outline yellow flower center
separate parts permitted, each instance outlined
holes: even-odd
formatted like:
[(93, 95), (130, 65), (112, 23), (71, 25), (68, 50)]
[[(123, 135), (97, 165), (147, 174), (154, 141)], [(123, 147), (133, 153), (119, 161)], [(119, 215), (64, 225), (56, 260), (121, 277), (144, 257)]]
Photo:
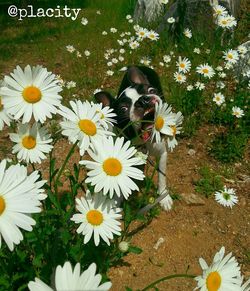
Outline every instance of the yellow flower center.
[(219, 290), (219, 289), (221, 285), (221, 278), (220, 274), (216, 271), (215, 272), (211, 272), (208, 276), (206, 280), (206, 284), (208, 291), (215, 291)]
[(3, 197), (1, 195), (0, 198), (0, 214), (1, 216), (4, 211), (6, 207), (5, 201)]
[(227, 20), (222, 20), (222, 24), (225, 25), (227, 24)]
[(228, 56), (229, 59), (233, 59), (233, 55), (229, 53)]
[(149, 37), (153, 39), (154, 37), (155, 39), (155, 35), (154, 34), (150, 34)]
[(106, 174), (110, 176), (116, 176), (120, 174), (122, 170), (122, 165), (120, 161), (118, 159), (114, 158), (107, 158), (103, 163), (103, 169)]
[(87, 214), (86, 216), (87, 220), (90, 224), (94, 226), (98, 226), (98, 225), (102, 224), (103, 220), (103, 215), (100, 211), (96, 210), (90, 210)]
[(26, 136), (25, 137), (24, 136), (22, 140), (22, 144), (26, 149), (30, 149), (29, 150), (34, 148), (36, 145), (36, 139), (32, 136)]
[(179, 74), (177, 78), (180, 82), (182, 79), (182, 78)]
[(216, 96), (216, 100), (219, 101), (220, 101), (220, 97), (218, 96)]
[(78, 122), (78, 125), (82, 132), (84, 132), (86, 135), (93, 136), (96, 134), (97, 130), (95, 123), (90, 120), (86, 119), (83, 119)]
[(172, 132), (175, 137), (177, 130), (177, 129), (175, 125), (171, 125), (170, 127), (171, 127)]
[(205, 68), (202, 70), (204, 74), (208, 74), (209, 70), (206, 68)]
[(160, 116), (158, 116), (155, 121), (155, 129), (158, 131), (160, 131), (162, 128), (164, 124), (164, 119)]
[(141, 31), (138, 33), (142, 36), (146, 35), (145, 34), (145, 32)]
[(42, 95), (40, 89), (34, 86), (30, 86), (25, 88), (24, 89), (22, 93), (23, 97), (26, 102), (34, 104), (35, 103), (39, 102), (41, 99)]
[(180, 63), (180, 67), (183, 68), (185, 68), (185, 64), (184, 63)]

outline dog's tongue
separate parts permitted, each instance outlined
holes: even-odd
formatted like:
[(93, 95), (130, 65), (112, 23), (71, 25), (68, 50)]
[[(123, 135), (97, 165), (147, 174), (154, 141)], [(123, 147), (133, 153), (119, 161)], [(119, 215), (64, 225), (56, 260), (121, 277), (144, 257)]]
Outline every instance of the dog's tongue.
[(148, 125), (145, 129), (142, 134), (142, 138), (144, 142), (147, 142), (149, 139), (151, 135), (152, 125)]

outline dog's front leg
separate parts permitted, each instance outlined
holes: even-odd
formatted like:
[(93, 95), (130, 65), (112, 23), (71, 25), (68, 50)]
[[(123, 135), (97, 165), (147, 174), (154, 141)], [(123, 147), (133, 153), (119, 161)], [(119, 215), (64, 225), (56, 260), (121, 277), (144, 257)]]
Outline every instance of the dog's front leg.
[(171, 197), (168, 193), (167, 185), (166, 180), (167, 160), (167, 151), (165, 142), (160, 142), (162, 143), (155, 143), (151, 144), (151, 143), (147, 144), (147, 148), (148, 148), (150, 154), (154, 155), (158, 160), (159, 158), (159, 164), (158, 169), (159, 167), (158, 176), (158, 192), (160, 196), (162, 195), (166, 196), (160, 202), (161, 207), (165, 210), (169, 211), (172, 207), (173, 202)]
[(167, 196), (160, 201), (160, 204), (163, 209), (167, 211), (171, 209), (173, 204), (173, 201), (168, 191), (166, 183), (166, 179), (167, 161), (167, 151), (165, 146), (164, 148), (166, 149), (161, 153), (159, 163), (158, 186), (159, 196), (164, 195), (164, 197), (167, 193)]

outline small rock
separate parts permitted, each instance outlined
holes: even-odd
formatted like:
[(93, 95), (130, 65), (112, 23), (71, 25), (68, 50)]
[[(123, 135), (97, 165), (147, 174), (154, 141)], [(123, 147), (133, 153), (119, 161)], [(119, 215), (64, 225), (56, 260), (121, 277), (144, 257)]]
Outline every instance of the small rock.
[(238, 182), (243, 183), (250, 183), (250, 176), (243, 174), (239, 174), (238, 177), (240, 181)]
[(164, 238), (160, 237), (156, 243), (153, 247), (156, 251), (159, 247), (165, 240)]
[(199, 196), (193, 193), (189, 193), (191, 194), (180, 194), (180, 195), (182, 199), (187, 205), (194, 206), (200, 206), (205, 205), (205, 203), (204, 199), (203, 199)]
[(189, 149), (188, 151), (188, 155), (193, 156), (197, 153), (196, 152), (194, 149)]

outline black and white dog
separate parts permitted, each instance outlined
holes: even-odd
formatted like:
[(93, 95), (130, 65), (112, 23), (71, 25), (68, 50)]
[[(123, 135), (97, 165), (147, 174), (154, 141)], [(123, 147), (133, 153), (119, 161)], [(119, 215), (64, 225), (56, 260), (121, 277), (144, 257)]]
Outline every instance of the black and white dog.
[[(132, 66), (127, 69), (121, 84), (116, 98), (106, 91), (101, 91), (95, 94), (95, 98), (97, 102), (101, 103), (105, 106), (109, 106), (114, 109), (117, 116), (117, 126), (122, 129), (126, 138), (131, 139), (135, 138), (139, 136), (143, 136), (143, 132), (147, 125), (146, 121), (150, 120), (154, 120), (155, 103), (165, 99), (164, 98), (158, 74), (153, 69), (142, 66)], [(160, 204), (166, 210), (170, 210), (172, 206), (172, 199), (168, 193), (166, 182), (166, 176), (167, 150), (165, 142), (157, 143), (150, 142), (148, 136), (144, 136), (145, 145), (150, 155), (153, 155), (159, 159), (159, 165), (158, 188), (159, 195), (163, 195)]]

